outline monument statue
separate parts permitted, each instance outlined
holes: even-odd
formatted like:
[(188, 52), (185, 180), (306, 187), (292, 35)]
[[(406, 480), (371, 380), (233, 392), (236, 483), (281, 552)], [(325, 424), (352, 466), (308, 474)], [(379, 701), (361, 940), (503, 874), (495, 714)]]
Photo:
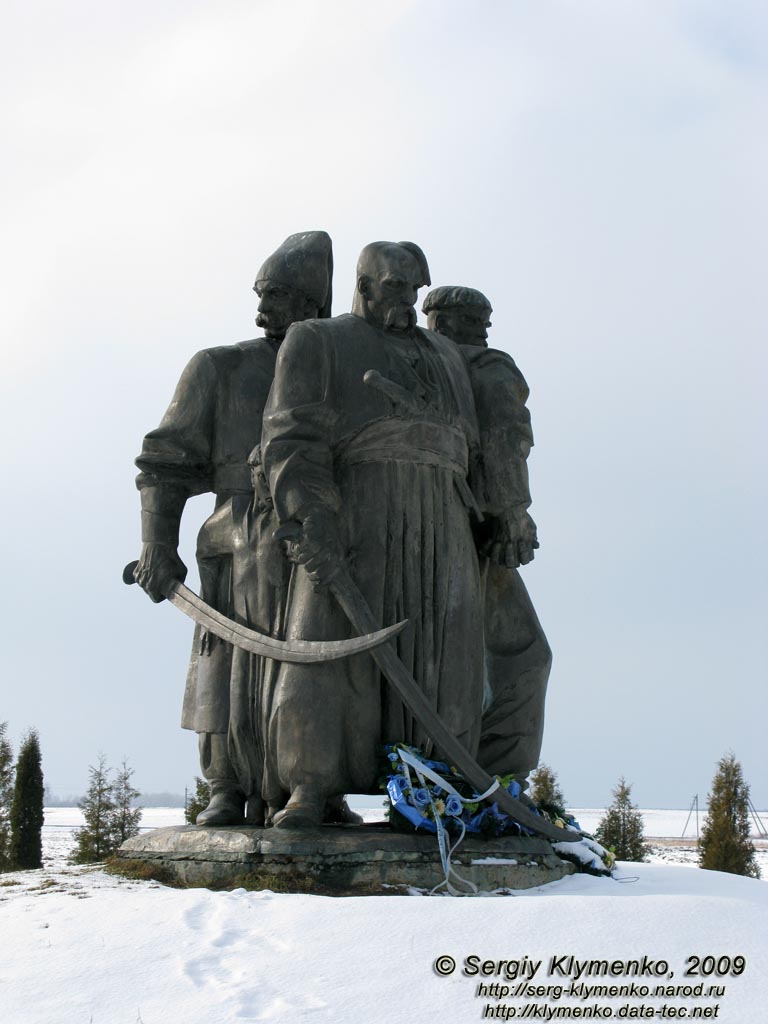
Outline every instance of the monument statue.
[[(291, 235), (261, 266), (253, 286), (259, 298), (257, 322), (265, 337), (197, 352), (186, 368), (160, 426), (146, 435), (137, 463), (142, 512), (142, 552), (134, 577), (154, 601), (162, 601), (168, 582), (185, 578), (187, 571), (178, 554), (179, 524), (187, 498), (211, 491), (215, 496), (215, 511), (199, 533), (198, 556), (203, 599), (216, 611), (269, 635), (279, 636), (290, 571), (279, 543), (272, 538), (276, 525), (265, 486), (254, 490), (254, 475), (259, 483), (257, 447), (261, 439), (262, 417), (274, 375), (277, 352), (290, 324), (310, 317), (330, 317), (332, 288), (332, 247), (330, 237), (322, 230)], [(199, 627), (195, 633), (182, 714), (182, 727), (198, 732), (201, 770), (211, 787), (211, 804), (199, 815), (198, 824), (214, 825), (263, 824), (261, 789), (261, 741), (255, 695), (268, 685), (271, 662), (235, 648)]]
[[(532, 443), (526, 383), (510, 356), (486, 346), (491, 305), (480, 291), (454, 287), (433, 289), (424, 305), (429, 328), (416, 327), (416, 294), (431, 281), (425, 253), (413, 242), (371, 242), (359, 256), (352, 312), (331, 319), (331, 239), (322, 231), (292, 235), (263, 265), (255, 281), (265, 338), (197, 353), (186, 369), (162, 423), (146, 437), (139, 458), (143, 545), (141, 559), (127, 570), (155, 601), (167, 597), (199, 623), (190, 664), (182, 725), (199, 733), (201, 768), (212, 789), (199, 825), (272, 825), (281, 830), (310, 829), (329, 821), (354, 822), (343, 794), (375, 790), (384, 744), (402, 744), (448, 760), (483, 800), (491, 796), (523, 826), (554, 839), (559, 830), (532, 812), (520, 789), (492, 777), (511, 774), (523, 787), (538, 758), (551, 653), (517, 569), (531, 560), (538, 543), (530, 506), (526, 460)], [(209, 490), (216, 495), (215, 509), (199, 533), (197, 551), (203, 598), (182, 587), (186, 570), (177, 553), (179, 525), (186, 498)]]
[(517, 567), (532, 561), (538, 543), (535, 524), (527, 511), (531, 503), (526, 459), (534, 442), (526, 403), (530, 389), (511, 356), (487, 346), (492, 308), (486, 296), (473, 288), (448, 286), (430, 290), (422, 307), (430, 328), (451, 338), (460, 348), (468, 368), (478, 418), (481, 456), (476, 490), (485, 521), (476, 525), (484, 594), (484, 616), (486, 691), (478, 763), (491, 774), (512, 774), (524, 789), (528, 774), (537, 767), (543, 735), (544, 705), (552, 653)]
[[(331, 318), (331, 240), (323, 231), (290, 236), (260, 269), (256, 282), (263, 338), (197, 353), (186, 368), (161, 426), (147, 435), (139, 458), (143, 545), (140, 560), (125, 567), (123, 579), (138, 582), (155, 602), (165, 598), (197, 622), (181, 724), (199, 734), (200, 766), (211, 787), (211, 801), (196, 821), (207, 828), (171, 827), (125, 841), (119, 856), (154, 863), (183, 882), (232, 883), (241, 873), (293, 881), (296, 868), (309, 880), (345, 893), (360, 885), (424, 885), (458, 895), (537, 885), (578, 869), (609, 875), (614, 859), (565, 812), (535, 806), (525, 792), (528, 774), (538, 763), (551, 652), (519, 572), (538, 548), (526, 463), (533, 442), (525, 381), (511, 356), (487, 346), (492, 304), (476, 289), (450, 286), (430, 290), (423, 307), (428, 327), (416, 326), (418, 289), (431, 284), (426, 256), (414, 242), (372, 242), (359, 255), (351, 313)], [(185, 588), (186, 569), (178, 555), (179, 525), (187, 498), (206, 491), (215, 494), (215, 508), (200, 530), (196, 551), (202, 595)], [(359, 824), (344, 794), (376, 792), (383, 775), (394, 824), (411, 824), (412, 835), (377, 824), (365, 829), (320, 829), (325, 823)], [(463, 864), (451, 858), (466, 836)]]

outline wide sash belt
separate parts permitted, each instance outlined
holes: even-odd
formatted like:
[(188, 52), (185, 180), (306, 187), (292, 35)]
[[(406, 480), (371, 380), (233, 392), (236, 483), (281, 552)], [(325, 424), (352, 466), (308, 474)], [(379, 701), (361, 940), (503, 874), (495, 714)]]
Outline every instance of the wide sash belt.
[(468, 465), (468, 446), (463, 432), (447, 424), (431, 421), (407, 420), (394, 417), (372, 422), (343, 444), (335, 453), (335, 461), (340, 467), (370, 462), (391, 461), (430, 465), (450, 470), (462, 477), (466, 477)]
[(335, 454), (335, 463), (341, 467), (373, 462), (386, 462), (390, 461), (432, 466), (452, 471), (456, 488), (465, 507), (482, 523), (483, 515), (467, 482), (468, 462), (468, 446), (464, 433), (448, 424), (431, 421), (407, 420), (396, 418), (389, 418), (373, 422), (342, 444)]

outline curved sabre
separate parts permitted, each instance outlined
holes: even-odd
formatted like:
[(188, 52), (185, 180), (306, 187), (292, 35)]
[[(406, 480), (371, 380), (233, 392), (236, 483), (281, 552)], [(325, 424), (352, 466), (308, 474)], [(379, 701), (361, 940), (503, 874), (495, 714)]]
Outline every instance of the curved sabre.
[[(328, 662), (373, 649), (400, 633), (407, 626), (407, 619), (388, 627), (360, 636), (338, 641), (280, 640), (266, 635), (235, 622), (209, 606), (196, 594), (179, 581), (173, 581), (165, 590), (166, 599), (183, 613), (214, 635), (225, 641), (251, 653), (276, 660), (295, 663), (311, 663)], [(133, 573), (137, 563), (133, 562), (126, 566), (123, 572), (123, 582), (130, 584), (134, 583)]]

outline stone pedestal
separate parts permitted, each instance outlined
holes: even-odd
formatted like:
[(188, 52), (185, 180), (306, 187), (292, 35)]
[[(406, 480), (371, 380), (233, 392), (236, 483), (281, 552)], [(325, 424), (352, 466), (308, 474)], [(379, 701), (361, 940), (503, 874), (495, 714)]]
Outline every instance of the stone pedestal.
[[(404, 890), (408, 887), (430, 890), (444, 878), (436, 836), (430, 834), (399, 834), (382, 823), (357, 826), (325, 826), (307, 833), (248, 827), (212, 828), (181, 826), (154, 830), (126, 841), (117, 853), (120, 860), (148, 862), (161, 873), (184, 884), (231, 888), (245, 884), (253, 888), (278, 886), (290, 890), (292, 882), (299, 882), (301, 891), (351, 893), (355, 891), (386, 892), (389, 887)], [(557, 857), (548, 841), (535, 837), (509, 837), (492, 839), (465, 838), (451, 860), (459, 875), (475, 883), (481, 890), (524, 889), (555, 881), (574, 871), (573, 866)]]

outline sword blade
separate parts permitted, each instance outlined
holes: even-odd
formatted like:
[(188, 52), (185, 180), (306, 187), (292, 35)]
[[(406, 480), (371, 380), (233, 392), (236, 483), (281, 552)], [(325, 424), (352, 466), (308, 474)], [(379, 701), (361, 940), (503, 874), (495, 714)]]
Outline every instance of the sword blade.
[[(416, 681), (398, 656), (393, 645), (387, 644), (370, 650), (371, 655), (400, 698), (426, 732), (445, 760), (456, 767), (477, 793), (485, 793), (495, 780), (476, 761), (457, 738), (450, 732), (421, 691)], [(376, 629), (376, 621), (364, 597), (346, 569), (342, 568), (329, 584), (330, 589), (351, 623), (358, 632), (370, 633)], [(500, 808), (521, 825), (553, 841), (562, 842), (579, 834), (557, 827), (531, 810), (521, 801), (515, 798), (500, 786), (486, 800), (496, 802)]]
[(406, 624), (407, 619), (384, 629), (376, 630), (370, 634), (338, 641), (280, 640), (251, 629), (233, 621), (209, 606), (197, 595), (177, 580), (166, 591), (166, 597), (171, 604), (194, 621), (221, 639), (251, 653), (281, 661), (295, 663), (311, 663), (328, 662), (370, 650), (399, 634)]
[[(280, 661), (296, 663), (316, 663), (333, 661), (372, 649), (400, 633), (408, 623), (404, 620), (384, 629), (378, 629), (369, 634), (338, 641), (282, 640), (271, 637), (237, 623), (209, 606), (196, 594), (179, 581), (172, 581), (165, 590), (166, 599), (185, 615), (219, 638), (250, 653)], [(134, 561), (125, 566), (122, 576), (124, 583), (131, 585), (135, 583), (134, 574), (138, 562)]]

